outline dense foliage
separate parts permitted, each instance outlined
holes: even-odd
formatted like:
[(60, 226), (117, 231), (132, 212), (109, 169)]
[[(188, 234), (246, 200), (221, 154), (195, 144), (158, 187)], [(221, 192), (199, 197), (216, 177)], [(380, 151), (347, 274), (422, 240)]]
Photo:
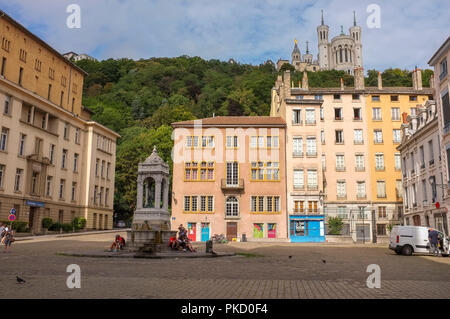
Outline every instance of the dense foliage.
[[(85, 60), (76, 63), (90, 74), (85, 78), (83, 105), (94, 112), (92, 119), (112, 129), (120, 134), (117, 151), (115, 202), (114, 208), (120, 219), (126, 219), (135, 207), (137, 163), (149, 156), (155, 144), (159, 153), (166, 162), (172, 164), (171, 153), (172, 145), (170, 124), (177, 121), (221, 115), (269, 115), (271, 91), (278, 73), (271, 64), (256, 66), (212, 60), (206, 61), (198, 57), (181, 56), (177, 58), (157, 58), (135, 61), (127, 59), (97, 61)], [(308, 72), (309, 87), (339, 87), (341, 76), (346, 86), (353, 86), (353, 77), (341, 71)], [(411, 72), (394, 69), (383, 72), (384, 86), (394, 86), (411, 85)], [(377, 71), (371, 69), (365, 82), (369, 85), (376, 86)], [(302, 72), (293, 72), (291, 77), (296, 86), (302, 77)], [(429, 76), (424, 76), (424, 85), (428, 85)]]

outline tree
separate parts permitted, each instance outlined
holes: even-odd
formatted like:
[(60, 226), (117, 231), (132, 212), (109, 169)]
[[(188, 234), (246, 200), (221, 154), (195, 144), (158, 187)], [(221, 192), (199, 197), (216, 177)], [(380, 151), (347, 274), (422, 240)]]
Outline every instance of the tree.
[(329, 233), (329, 234), (334, 235), (340, 235), (343, 228), (343, 223), (342, 218), (338, 217), (331, 217), (328, 219)]

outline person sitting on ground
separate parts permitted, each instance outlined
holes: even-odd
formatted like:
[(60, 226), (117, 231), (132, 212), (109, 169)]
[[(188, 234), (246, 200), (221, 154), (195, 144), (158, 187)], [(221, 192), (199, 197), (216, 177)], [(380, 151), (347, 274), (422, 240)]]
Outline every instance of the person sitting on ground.
[(196, 250), (192, 245), (189, 239), (187, 239), (186, 244), (186, 248), (191, 252), (196, 252)]
[(170, 237), (169, 242), (169, 246), (171, 249), (175, 249), (176, 244), (177, 240), (176, 241), (176, 236), (172, 236), (174, 237)]
[(110, 251), (113, 251), (114, 247), (116, 251), (123, 249), (124, 245), (125, 247), (125, 242), (124, 238), (117, 234), (114, 241), (111, 246), (110, 249)]

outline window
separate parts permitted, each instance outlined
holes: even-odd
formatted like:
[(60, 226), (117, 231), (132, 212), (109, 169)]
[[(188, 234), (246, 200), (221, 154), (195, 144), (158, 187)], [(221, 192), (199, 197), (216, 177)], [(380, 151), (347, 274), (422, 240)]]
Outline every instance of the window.
[(360, 100), (360, 94), (352, 94), (352, 100)]
[(94, 187), (94, 191), (93, 202), (96, 206), (97, 203), (98, 189), (98, 186), (95, 185)]
[(9, 129), (3, 127), (1, 131), (0, 142), (0, 150), (2, 151), (6, 151), (7, 147), (8, 137)]
[(324, 130), (321, 130), (321, 143), (324, 144), (325, 144), (325, 134)]
[(344, 137), (343, 130), (336, 130), (335, 133), (335, 143), (338, 144), (343, 144), (344, 142)]
[(344, 171), (345, 169), (345, 160), (344, 155), (340, 154), (338, 155), (336, 155), (336, 171)]
[(402, 196), (402, 180), (396, 180), (396, 197), (398, 198), (402, 198), (403, 194)]
[(97, 157), (96, 161), (95, 172), (95, 176), (99, 177), (97, 176), (99, 176), (99, 167), (100, 161)]
[(310, 110), (312, 109), (307, 109), (306, 112), (306, 124), (314, 124), (316, 123), (315, 118), (315, 111), (314, 109)]
[(409, 101), (412, 102), (416, 102), (417, 100), (417, 96), (409, 96)]
[(391, 119), (394, 121), (399, 121), (400, 119), (400, 108), (396, 108), (398, 107), (394, 108), (391, 108)]
[(207, 206), (208, 212), (213, 212), (214, 210), (214, 200), (213, 196), (207, 196)]
[(20, 134), (19, 149), (19, 156), (24, 156), (25, 151), (25, 147), (26, 135), (24, 134)]
[(318, 211), (318, 202), (316, 201), (310, 201), (309, 199), (308, 204), (308, 212), (311, 213), (317, 213)]
[(5, 165), (0, 165), (0, 187), (3, 187), (3, 183), (5, 171)]
[(297, 189), (303, 189), (304, 187), (304, 173), (303, 169), (294, 169), (294, 188)]
[(21, 169), (17, 168), (16, 171), (15, 181), (14, 186), (14, 190), (15, 192), (19, 192), (20, 190), (21, 182), (23, 173), (23, 169)]
[(61, 168), (64, 169), (66, 168), (66, 161), (68, 153), (69, 152), (65, 149), (63, 149), (62, 154), (62, 161)]
[(376, 170), (383, 170), (385, 169), (384, 162), (384, 154), (376, 154), (375, 157), (375, 166)]
[(417, 108), (416, 107), (412, 107), (411, 109), (410, 107), (410, 114), (411, 116), (415, 116), (417, 111)]
[(433, 140), (429, 140), (431, 141), (428, 141), (428, 148), (430, 160), (429, 159), (429, 164), (430, 166), (434, 164), (434, 151)]
[(399, 96), (397, 95), (391, 95), (390, 97), (390, 101), (393, 102), (398, 102), (399, 100)]
[(101, 166), (101, 177), (104, 178), (105, 163), (104, 159), (103, 161), (102, 159)]
[(71, 200), (74, 201), (75, 201), (76, 197), (76, 190), (77, 184), (76, 182), (72, 182)]
[(110, 169), (111, 163), (109, 161), (107, 164), (106, 177), (109, 181), (110, 173)]
[(419, 153), (421, 161), (421, 168), (425, 168), (425, 156), (424, 149), (423, 145), (419, 147)]
[(346, 212), (346, 208), (348, 207), (344, 206), (338, 206), (338, 211), (337, 209), (338, 215), (338, 217), (343, 219), (347, 219), (348, 217), (347, 213)]
[(78, 172), (78, 164), (79, 154), (75, 153), (74, 156), (73, 166), (73, 170), (74, 172)]
[(80, 144), (80, 130), (81, 129), (77, 128), (75, 130), (75, 142), (76, 144)]
[(395, 162), (395, 170), (399, 171), (400, 169), (401, 171), (401, 155), (400, 153), (396, 153), (394, 156)]
[(22, 82), (23, 74), (24, 69), (21, 67), (20, 66), (19, 73), (19, 77), (18, 82), (19, 86), (22, 86)]
[(324, 110), (322, 105), (320, 108), (320, 120), (323, 121), (324, 119)]
[(214, 137), (212, 136), (201, 136), (202, 148), (210, 148), (214, 147)]
[(64, 125), (64, 134), (63, 132), (64, 139), (67, 139), (65, 140), (69, 139), (69, 123), (66, 122)]
[(318, 185), (317, 170), (313, 169), (308, 169), (307, 174), (308, 189), (317, 189)]
[(341, 99), (341, 95), (339, 94), (333, 94), (333, 99), (336, 100), (340, 100)]
[(377, 197), (380, 198), (385, 198), (386, 196), (386, 185), (385, 181), (377, 181)]
[(201, 162), (185, 162), (185, 181), (210, 181), (214, 180), (214, 162), (207, 162), (203, 161)]
[(51, 195), (52, 187), (52, 183), (53, 177), (51, 176), (47, 176), (46, 181), (46, 188), (45, 195), (48, 197), (52, 196)]
[(337, 181), (337, 197), (340, 198), (345, 198), (346, 196), (346, 182), (344, 181)]
[(375, 144), (379, 144), (383, 143), (383, 141), (382, 130), (380, 129), (375, 129), (374, 132), (374, 142)]
[(238, 137), (236, 136), (227, 136), (226, 141), (226, 147), (229, 148), (238, 148)]
[(381, 121), (382, 119), (381, 112), (381, 108), (373, 108), (372, 111), (372, 119), (377, 121)]
[(304, 201), (296, 200), (294, 202), (294, 212), (297, 213), (304, 213)]
[(109, 196), (109, 188), (106, 188), (105, 195), (105, 206), (109, 206), (109, 200), (108, 202)]
[(6, 57), (3, 57), (2, 60), (1, 72), (0, 74), (1, 76), (5, 76), (6, 62), (7, 58), (6, 60)]
[(363, 144), (363, 130), (361, 129), (355, 129), (354, 132), (354, 144)]
[(49, 156), (50, 164), (54, 164), (54, 160), (55, 146), (54, 144), (50, 144), (49, 153), (50, 153)]
[(401, 141), (401, 133), (400, 129), (394, 129), (393, 132), (393, 143), (400, 143)]
[(10, 109), (11, 103), (11, 96), (7, 95), (5, 97), (4, 108), (3, 113), (6, 115), (10, 115), (11, 111), (11, 107)]
[(99, 200), (99, 205), (103, 205), (102, 202), (104, 190), (104, 187), (100, 187)]
[(227, 162), (226, 165), (226, 184), (229, 185), (238, 185), (239, 183), (239, 166), (238, 162)]
[(279, 162), (264, 162), (258, 161), (260, 162), (252, 162), (251, 165), (251, 180), (258, 181), (278, 181), (279, 179)]
[[(65, 182), (65, 180), (63, 179), (60, 180), (59, 195), (59, 199), (64, 199)], [(95, 190), (94, 203), (95, 203), (96, 192), (96, 188)], [(96, 187), (97, 189), (97, 186)]]
[(190, 196), (184, 196), (184, 210), (185, 212), (189, 212), (190, 210)]
[(64, 96), (64, 91), (61, 91), (60, 100), (60, 106), (62, 107), (63, 106)]
[(301, 110), (299, 109), (295, 109), (297, 110), (293, 110), (293, 124), (300, 124), (302, 123), (301, 116)]
[(372, 101), (375, 102), (379, 102), (380, 100), (380, 96), (378, 95), (373, 95), (372, 97)]
[(296, 156), (302, 156), (303, 154), (303, 142), (302, 137), (294, 137), (293, 140), (293, 155)]
[(358, 181), (357, 184), (357, 198), (366, 198), (366, 186), (365, 181)]
[(335, 118), (333, 119), (338, 120), (343, 120), (342, 108), (335, 108), (334, 110)]
[(354, 108), (353, 111), (353, 120), (362, 120), (361, 113), (361, 108)]
[(239, 216), (239, 203), (236, 197), (232, 196), (231, 196), (227, 198), (226, 203), (226, 216), (229, 217), (235, 217)]
[(308, 137), (307, 140), (307, 155), (310, 156), (315, 156), (317, 155), (316, 146), (316, 138), (314, 137)]
[(357, 154), (356, 156), (355, 154), (356, 166), (356, 171), (363, 171), (365, 170), (364, 155), (362, 154)]
[(325, 154), (322, 154), (321, 158), (322, 164), (322, 168), (325, 172), (326, 168), (326, 159)]
[(444, 59), (443, 61), (439, 63), (439, 68), (440, 72), (439, 79), (441, 80), (446, 76), (448, 72), (447, 59)]

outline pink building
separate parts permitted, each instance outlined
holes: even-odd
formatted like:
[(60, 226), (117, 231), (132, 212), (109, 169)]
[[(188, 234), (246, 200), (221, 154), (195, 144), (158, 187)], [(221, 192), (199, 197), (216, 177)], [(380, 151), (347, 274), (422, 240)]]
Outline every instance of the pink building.
[(173, 123), (174, 133), (172, 208), (172, 229), (176, 230), (181, 223), (185, 226), (192, 241), (205, 241), (215, 234), (225, 234), (228, 240), (245, 238), (249, 240), (288, 240), (287, 230), (285, 164), (285, 134), (286, 122), (280, 117), (233, 117), (217, 117)]

